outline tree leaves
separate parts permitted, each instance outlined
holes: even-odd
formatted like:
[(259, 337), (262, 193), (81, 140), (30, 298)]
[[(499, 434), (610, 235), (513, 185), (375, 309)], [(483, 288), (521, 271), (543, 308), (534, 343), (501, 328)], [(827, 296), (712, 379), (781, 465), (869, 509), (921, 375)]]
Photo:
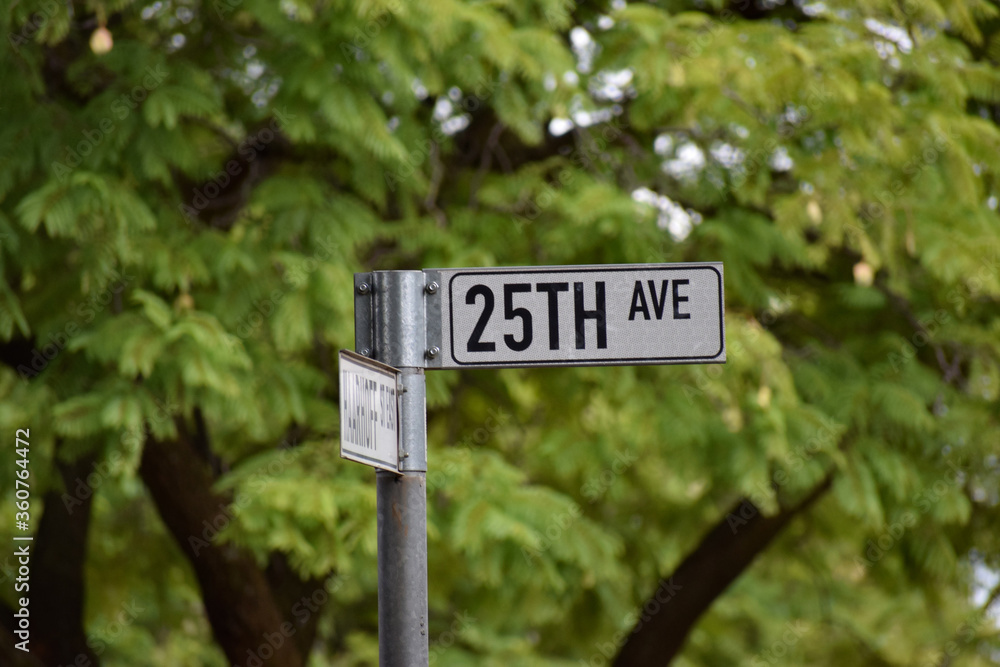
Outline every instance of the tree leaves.
[[(163, 535), (137, 530), (155, 524), (134, 471), (145, 440), (192, 436), (238, 510), (217, 539), (248, 548), (263, 566), (281, 553), (302, 577), (346, 577), (323, 616), (314, 661), (363, 665), (375, 655), (375, 499), (370, 470), (337, 458), (336, 350), (353, 347), (353, 272), (423, 267), (710, 261), (725, 262), (727, 365), (450, 372), (428, 376), (430, 602), (429, 637), (440, 664), (577, 664), (601, 658), (656, 581), (670, 572), (742, 495), (768, 516), (803, 497), (832, 471), (834, 492), (793, 524), (697, 625), (680, 660), (688, 664), (774, 663), (780, 645), (801, 664), (922, 663), (968, 613), (972, 549), (996, 569), (995, 512), (1000, 273), (997, 266), (998, 39), (993, 5), (983, 1), (882, 3), (637, 3), (600, 7), (565, 2), (309, 3), (224, 0), (195, 7), (106, 5), (115, 48), (100, 57), (86, 50), (90, 13), (55, 8), (34, 28), (31, 2), (0, 14), (5, 33), (30, 36), (0, 56), (7, 111), (0, 133), (0, 313), (2, 422), (40, 429), (39, 476), (47, 479), (56, 436), (66, 457), (95, 453), (98, 466), (123, 453), (95, 501), (87, 627), (118, 612), (107, 590), (155, 589), (158, 621), (137, 622), (109, 652), (107, 663), (222, 664), (199, 611), (199, 589)], [(775, 643), (798, 621), (809, 630), (793, 647)], [(477, 618), (444, 645), (456, 612)]]

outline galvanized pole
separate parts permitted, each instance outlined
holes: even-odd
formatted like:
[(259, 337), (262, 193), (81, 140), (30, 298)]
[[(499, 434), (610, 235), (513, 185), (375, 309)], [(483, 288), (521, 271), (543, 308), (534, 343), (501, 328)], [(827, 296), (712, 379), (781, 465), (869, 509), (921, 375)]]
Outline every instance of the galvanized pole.
[(400, 429), (399, 474), (381, 470), (376, 471), (378, 550), (379, 667), (427, 667), (429, 660), (427, 617), (428, 613), (426, 511), (426, 416), (424, 362), (426, 350), (425, 276), (421, 271), (378, 271), (355, 276), (356, 306), (356, 345), (359, 352), (402, 371), (401, 403), (399, 418)]

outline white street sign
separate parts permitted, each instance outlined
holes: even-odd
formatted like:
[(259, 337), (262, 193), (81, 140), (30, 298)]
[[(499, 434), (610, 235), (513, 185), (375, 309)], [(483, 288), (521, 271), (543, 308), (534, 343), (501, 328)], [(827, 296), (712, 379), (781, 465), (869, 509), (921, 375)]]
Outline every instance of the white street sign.
[(440, 348), (429, 356), (426, 368), (562, 366), (725, 363), (723, 267), (719, 262), (696, 264), (654, 264), (425, 270), (428, 284), (436, 283), (428, 299), (428, 345)]
[(339, 354), (340, 414), (341, 457), (379, 468), (398, 472), (400, 431), (399, 426), (399, 371), (391, 367), (346, 350), (341, 350)]

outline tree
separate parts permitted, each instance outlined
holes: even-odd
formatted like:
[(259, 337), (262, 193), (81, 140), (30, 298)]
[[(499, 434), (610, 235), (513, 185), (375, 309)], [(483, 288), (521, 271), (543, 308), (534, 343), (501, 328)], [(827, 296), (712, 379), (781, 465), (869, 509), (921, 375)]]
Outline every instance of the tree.
[[(1000, 246), (996, 158), (1000, 142), (1000, 7), (992, 0), (881, 2), (626, 2), (360, 3), (247, 0), (60, 3), (24, 0), (4, 9), (0, 141), (0, 419), (7, 444), (16, 429), (31, 429), (27, 468), (4, 455), (2, 485), (26, 468), (31, 484), (31, 656), (16, 650), (14, 559), (5, 562), (3, 659), (14, 664), (180, 664), (233, 665), (376, 664), (375, 492), (370, 470), (338, 459), (335, 354), (353, 343), (352, 273), (371, 269), (722, 260), (727, 280), (727, 365), (445, 372), (429, 374), (431, 653), (435, 664), (778, 664), (989, 664), (1000, 645), (988, 608), (998, 596), (999, 526)], [(2, 500), (5, 517), (15, 513), (13, 489)]]

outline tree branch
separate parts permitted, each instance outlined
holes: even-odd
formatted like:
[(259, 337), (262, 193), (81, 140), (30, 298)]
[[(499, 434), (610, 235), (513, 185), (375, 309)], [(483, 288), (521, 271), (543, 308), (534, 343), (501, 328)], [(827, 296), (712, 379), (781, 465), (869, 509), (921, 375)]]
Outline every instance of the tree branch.
[(479, 167), (477, 170), (470, 187), (469, 206), (474, 209), (478, 207), (477, 194), (479, 188), (486, 174), (489, 170), (492, 164), (492, 157), (498, 145), (499, 139), (505, 128), (502, 122), (497, 121), (489, 133), (482, 153)]
[(642, 607), (642, 615), (613, 663), (615, 667), (649, 667), (668, 664), (680, 651), (690, 631), (700, 617), (734, 580), (738, 578), (796, 516), (803, 513), (830, 488), (833, 478), (831, 473), (795, 506), (781, 509), (775, 516), (765, 517), (749, 499), (744, 499), (713, 527), (693, 552), (685, 558), (672, 575), (660, 581), (654, 593)]

